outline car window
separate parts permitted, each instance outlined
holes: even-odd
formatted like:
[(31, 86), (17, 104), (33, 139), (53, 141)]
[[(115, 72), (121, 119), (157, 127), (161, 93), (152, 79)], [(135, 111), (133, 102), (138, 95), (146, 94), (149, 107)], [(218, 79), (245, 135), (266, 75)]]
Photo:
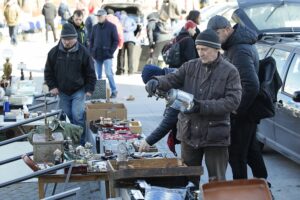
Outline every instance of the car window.
[(259, 59), (264, 59), (266, 56), (270, 48), (269, 46), (257, 44), (255, 45), (256, 47), (259, 55)]
[(299, 91), (300, 89), (300, 78), (299, 80), (300, 74), (300, 55), (295, 55), (292, 62), (287, 75), (285, 84), (284, 91), (292, 95), (295, 91)]
[(298, 27), (298, 26), (300, 22), (300, 15), (299, 8), (300, 10), (300, 5), (297, 1), (297, 3), (290, 3), (285, 2), (278, 4), (270, 3), (254, 5), (250, 7), (244, 9), (246, 13), (251, 20), (259, 30), (275, 29), (278, 28)]
[(283, 80), (283, 76), (284, 71), (283, 71), (284, 69), (283, 68), (289, 56), (290, 52), (278, 49), (275, 49), (272, 54), (271, 56), (275, 59), (276, 63), (277, 69), (282, 80)]

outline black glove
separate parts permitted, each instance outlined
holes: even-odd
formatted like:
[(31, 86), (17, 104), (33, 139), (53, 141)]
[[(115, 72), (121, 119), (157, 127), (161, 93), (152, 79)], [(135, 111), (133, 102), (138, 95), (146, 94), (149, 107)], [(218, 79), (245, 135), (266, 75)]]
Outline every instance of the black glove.
[(200, 103), (197, 101), (193, 100), (194, 104), (192, 108), (189, 110), (182, 112), (185, 114), (199, 113), (200, 111)]
[(145, 87), (145, 88), (148, 93), (150, 97), (154, 95), (156, 91), (157, 87), (158, 89), (159, 84), (158, 80), (154, 79), (152, 79), (148, 81)]

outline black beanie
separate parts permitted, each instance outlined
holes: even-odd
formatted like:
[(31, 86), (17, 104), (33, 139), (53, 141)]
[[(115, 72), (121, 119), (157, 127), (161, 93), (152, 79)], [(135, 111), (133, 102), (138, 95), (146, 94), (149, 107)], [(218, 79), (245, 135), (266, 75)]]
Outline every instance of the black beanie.
[(214, 30), (210, 29), (207, 29), (205, 30), (199, 34), (198, 35), (195, 42), (196, 45), (202, 45), (213, 48), (218, 49), (222, 48), (221, 47), (221, 44), (219, 38), (217, 34)]
[(61, 34), (61, 38), (76, 38), (77, 36), (77, 32), (75, 28), (72, 24), (68, 23), (65, 23), (62, 28)]

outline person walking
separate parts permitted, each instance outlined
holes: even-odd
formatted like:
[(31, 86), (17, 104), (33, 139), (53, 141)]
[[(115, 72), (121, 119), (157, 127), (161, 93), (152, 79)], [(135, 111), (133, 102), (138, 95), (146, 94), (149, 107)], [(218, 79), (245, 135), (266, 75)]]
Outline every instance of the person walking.
[(259, 91), (259, 81), (258, 77), (259, 57), (258, 53), (254, 45), (257, 40), (257, 34), (248, 28), (240, 24), (238, 24), (232, 27), (229, 21), (222, 16), (217, 15), (211, 18), (208, 23), (207, 27), (213, 29), (217, 32), (222, 44), (222, 48), (224, 51), (224, 55), (238, 70), (241, 78), (242, 90), (242, 96), (241, 103), (236, 112), (232, 113), (231, 120), (232, 127), (231, 130), (231, 144), (229, 154), (229, 162), (231, 166), (234, 179), (247, 179), (247, 163), (250, 167), (254, 177), (267, 179), (267, 170), (256, 138), (257, 122), (252, 120), (249, 114), (249, 109), (253, 103)]
[(69, 18), (68, 23), (72, 24), (75, 28), (77, 32), (78, 37), (77, 40), (79, 42), (86, 47), (88, 47), (88, 42), (87, 33), (84, 22), (83, 21), (84, 16), (82, 10), (75, 10), (71, 18)]
[(172, 26), (177, 23), (181, 13), (179, 8), (177, 0), (163, 0), (163, 4), (162, 5), (159, 13), (161, 17), (166, 18), (171, 20), (171, 24)]
[[(164, 76), (155, 76), (146, 84), (146, 90), (151, 97), (157, 89), (166, 92), (172, 88), (176, 89), (181, 88), (183, 91), (194, 95), (194, 105), (191, 109), (179, 113), (177, 125), (177, 138), (181, 143), (181, 157), (184, 163), (190, 166), (198, 166), (202, 164), (202, 160), (205, 154), (205, 161), (208, 171), (209, 180), (226, 180), (225, 174), (228, 162), (228, 147), (230, 144), (230, 113), (235, 111), (238, 108), (242, 94), (239, 74), (236, 68), (230, 63), (223, 58), (219, 51), (221, 46), (218, 36), (213, 30), (208, 29), (199, 34), (196, 40), (196, 47), (200, 58), (191, 60), (183, 64), (175, 73), (171, 73)], [(199, 178), (192, 180), (195, 185), (199, 187)]]
[[(59, 95), (59, 106), (68, 117), (71, 123), (85, 128), (85, 102), (86, 96), (91, 96), (94, 90), (96, 79), (94, 66), (94, 62), (87, 49), (77, 41), (77, 32), (72, 24), (67, 23), (63, 25), (61, 33), (61, 39), (59, 43), (48, 52), (44, 73), (45, 81), (52, 95)], [(81, 144), (84, 144), (84, 134), (81, 139)]]
[(71, 17), (71, 13), (69, 9), (69, 7), (66, 0), (62, 0), (59, 6), (58, 11), (58, 16), (62, 17), (61, 18), (61, 23), (62, 25), (66, 23), (67, 23), (68, 19)]
[(110, 22), (106, 20), (107, 12), (103, 9), (99, 9), (96, 15), (98, 19), (98, 23), (93, 27), (91, 36), (90, 45), (90, 51), (93, 57), (96, 61), (96, 68), (98, 79), (102, 79), (102, 68), (104, 64), (106, 76), (108, 79), (111, 91), (110, 98), (116, 98), (118, 93), (114, 79), (114, 74), (112, 69), (113, 55), (118, 46), (118, 35), (117, 30), (115, 25)]
[(57, 41), (56, 32), (54, 24), (54, 20), (57, 14), (56, 8), (54, 4), (50, 1), (52, 0), (46, 0), (42, 10), (42, 14), (44, 15), (45, 20), (46, 38), (46, 42), (48, 42), (48, 26), (50, 26), (53, 33), (54, 42), (56, 42)]
[[(107, 9), (107, 12), (108, 14), (106, 18), (107, 20), (108, 21), (112, 23), (116, 26), (118, 34), (118, 50), (115, 51), (114, 56), (115, 57), (117, 57), (117, 62), (115, 63), (113, 63), (113, 69), (114, 73), (116, 70), (116, 75), (120, 75), (122, 74), (117, 71), (119, 65), (120, 67), (120, 57), (118, 55), (121, 50), (122, 50), (124, 43), (124, 38), (123, 27), (122, 23), (121, 23), (119, 18), (121, 16), (119, 15), (118, 15), (119, 17), (116, 16), (114, 12), (115, 11), (111, 9)], [(119, 13), (121, 12), (119, 11), (118, 11)]]
[(98, 22), (97, 18), (94, 14), (94, 10), (93, 9), (89, 9), (89, 15), (85, 21), (86, 33), (87, 33), (88, 43), (88, 47), (89, 45), (89, 44), (91, 37), (92, 30), (93, 26), (97, 24)]
[(137, 26), (136, 22), (132, 18), (127, 15), (126, 11), (121, 11), (121, 17), (120, 15), (122, 25), (123, 27), (124, 43), (118, 54), (118, 60), (119, 62), (117, 66), (117, 70), (116, 75), (120, 75), (124, 74), (125, 70), (124, 68), (125, 64), (125, 52), (127, 51), (128, 71), (128, 75), (131, 75), (133, 72), (133, 53), (134, 47), (136, 40), (134, 32), (137, 28)]
[(20, 8), (16, 0), (8, 0), (4, 7), (4, 16), (9, 29), (10, 43), (13, 45), (17, 45), (17, 34), (19, 21), (20, 13)]
[(166, 20), (162, 18), (161, 18), (154, 13), (153, 13), (147, 16), (148, 23), (147, 26), (147, 35), (149, 40), (150, 54), (152, 54), (153, 62), (152, 64), (157, 65), (158, 65), (158, 59), (164, 46), (169, 43), (171, 38), (171, 34), (170, 30), (166, 27)]

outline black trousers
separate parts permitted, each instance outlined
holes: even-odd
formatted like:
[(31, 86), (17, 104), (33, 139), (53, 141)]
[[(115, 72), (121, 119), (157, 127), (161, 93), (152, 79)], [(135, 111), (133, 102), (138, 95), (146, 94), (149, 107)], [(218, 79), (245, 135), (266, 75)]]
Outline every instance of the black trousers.
[(249, 165), (252, 171), (254, 177), (260, 178), (264, 178), (266, 179), (268, 175), (267, 171), (262, 155), (256, 136), (257, 124), (248, 120), (244, 119), (231, 119), (231, 145), (229, 148), (229, 162), (231, 166), (233, 175), (233, 179), (247, 179), (247, 164)]
[(11, 44), (17, 44), (17, 26), (9, 26), (9, 35), (11, 40)]
[(127, 51), (128, 70), (128, 74), (132, 74), (133, 72), (133, 52), (135, 43), (133, 42), (125, 42), (122, 48), (122, 49), (119, 50), (117, 62), (117, 74), (123, 74), (125, 71), (124, 67), (125, 65), (125, 51)]
[(54, 21), (53, 20), (51, 21), (45, 21), (46, 36), (46, 41), (48, 41), (48, 24), (50, 26), (53, 33), (54, 42), (57, 41), (56, 32), (54, 25)]

